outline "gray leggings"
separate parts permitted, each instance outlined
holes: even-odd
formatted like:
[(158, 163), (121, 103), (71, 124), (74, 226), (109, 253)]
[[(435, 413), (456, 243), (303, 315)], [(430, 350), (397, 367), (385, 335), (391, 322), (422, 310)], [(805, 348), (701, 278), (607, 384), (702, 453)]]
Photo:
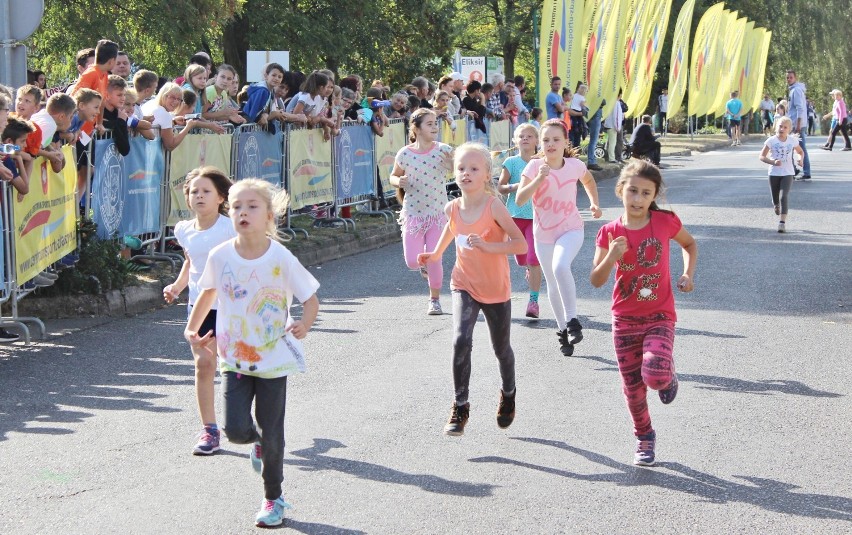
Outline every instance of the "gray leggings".
[[(222, 374), (223, 407), (225, 419), (224, 432), (230, 441), (237, 444), (248, 444), (260, 440), (262, 448), (262, 475), (266, 499), (274, 500), (282, 496), (284, 446), (285, 448), (284, 425), (286, 401), (287, 377), (268, 379), (227, 371)], [(255, 405), (255, 416), (260, 433), (257, 429), (251, 415), (252, 401)]]
[(780, 176), (770, 175), (769, 177), (771, 193), (773, 205), (780, 205), (781, 208), (780, 213), (784, 215), (788, 214), (788, 199), (794, 177), (791, 175)]
[(515, 389), (515, 362), (513, 350), (510, 345), (511, 301), (492, 304), (478, 303), (468, 292), (455, 289), (452, 293), (453, 303), (454, 350), (453, 369), (456, 405), (462, 405), (468, 402), (471, 367), (472, 337), (480, 309), (483, 313), (488, 326), (493, 349), (498, 360), (502, 382), (503, 393), (513, 393)]

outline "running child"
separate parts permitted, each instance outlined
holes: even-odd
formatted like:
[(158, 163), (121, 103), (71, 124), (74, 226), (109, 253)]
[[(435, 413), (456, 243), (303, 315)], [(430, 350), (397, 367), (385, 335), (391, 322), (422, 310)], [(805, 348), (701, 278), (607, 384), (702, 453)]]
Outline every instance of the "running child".
[(599, 207), (598, 193), (595, 181), (583, 162), (577, 158), (578, 149), (570, 145), (566, 123), (557, 119), (550, 119), (543, 124), (540, 133), (542, 151), (531, 160), (523, 171), (515, 202), (521, 207), (531, 200), (533, 207), (533, 230), (536, 255), (540, 263), (547, 285), (548, 295), (558, 327), (557, 333), (561, 351), (566, 356), (572, 356), (575, 345), (583, 339), (582, 327), (577, 316), (576, 288), (571, 265), (582, 245), (584, 237), (584, 226), (577, 205), (577, 184), (581, 183), (591, 202), (590, 209), (594, 218), (600, 218), (602, 213)]
[(789, 117), (780, 116), (775, 123), (776, 134), (766, 140), (759, 157), (760, 161), (771, 166), (768, 171), (771, 197), (775, 215), (779, 216), (777, 233), (785, 233), (788, 210), (789, 195), (795, 174), (793, 156), (795, 152), (801, 161), (805, 158), (798, 141), (798, 135), (790, 133), (792, 128), (792, 121)]
[(446, 185), (446, 174), (452, 165), (452, 147), (436, 141), (438, 134), (438, 120), (434, 110), (421, 108), (411, 114), (409, 144), (398, 151), (390, 179), (391, 186), (397, 187), (402, 206), (398, 222), (401, 226), (404, 255), (407, 266), (414, 271), (420, 267), (421, 273), (428, 281), (430, 296), (427, 311), (427, 315), (441, 315), (440, 294), (443, 277), (443, 268), (440, 259), (427, 262), (424, 268), (418, 261), (419, 254), (436, 248), (446, 221), (444, 210), (447, 200)]
[[(198, 283), (212, 249), (236, 236), (233, 225), (227, 216), (227, 198), (232, 183), (225, 173), (210, 165), (191, 170), (183, 187), (187, 205), (195, 215), (194, 219), (177, 222), (174, 234), (185, 255), (185, 260), (176, 281), (163, 289), (163, 296), (167, 303), (173, 303), (185, 288), (189, 287), (188, 316), (192, 311), (199, 294)], [(199, 330), (202, 336), (210, 332), (211, 336), (204, 344), (191, 347), (195, 365), (195, 392), (203, 428), (193, 451), (193, 455), (211, 455), (220, 449), (220, 431), (217, 424), (214, 406), (214, 383), (216, 371), (216, 342), (215, 338), (217, 310), (214, 304), (203, 320)]]
[(698, 245), (673, 212), (659, 209), (655, 201), (663, 195), (664, 185), (658, 168), (649, 162), (635, 160), (623, 169), (615, 187), (616, 196), (623, 201), (624, 212), (620, 218), (601, 227), (596, 238), (596, 248), (590, 280), (593, 286), (599, 287), (606, 283), (615, 266), (615, 283), (613, 291), (612, 324), (613, 340), (627, 406), (632, 418), (637, 443), (633, 464), (648, 466), (654, 465), (656, 433), (651, 423), (646, 397), (648, 388), (657, 390), (662, 403), (670, 404), (678, 393), (678, 382), (672, 354), (676, 317), (669, 262), (670, 239), (676, 241), (683, 249), (683, 274), (678, 278), (677, 287), (682, 292), (692, 292)]
[[(305, 363), (300, 340), (305, 337), (316, 319), (319, 304), (316, 294), (319, 283), (284, 246), (277, 241), (275, 217), (286, 213), (287, 193), (262, 179), (244, 179), (233, 185), (228, 196), (230, 217), (238, 236), (212, 249), (198, 285), (200, 293), (183, 334), (195, 350), (199, 350), (215, 339), (222, 376), (225, 421), (224, 430), (230, 441), (239, 444), (253, 444), (249, 455), (254, 470), (262, 473), (265, 495), (254, 522), (261, 527), (280, 525), (283, 521), (284, 509), (290, 508), (283, 496), (284, 423), (288, 375), (305, 370)], [(218, 306), (215, 338), (211, 330), (199, 337), (205, 317), (215, 302)], [(294, 296), (302, 303), (302, 318), (294, 320), (289, 309)], [(254, 402), (256, 422), (252, 420), (251, 410)]]
[(537, 150), (538, 140), (538, 131), (530, 122), (518, 126), (514, 133), (514, 142), (520, 154), (508, 158), (504, 161), (499, 182), (498, 190), (502, 195), (507, 195), (506, 206), (511, 216), (525, 238), (528, 245), (527, 252), (515, 256), (517, 264), (525, 268), (526, 273), (525, 277), (529, 285), (529, 300), (526, 310), (526, 317), (535, 319), (539, 318), (540, 308), (538, 302), (542, 279), (542, 271), (535, 253), (533, 230), (533, 209), (531, 204), (527, 203), (523, 207), (516, 205), (516, 193), (520, 184), (523, 170), (534, 156)]
[(455, 177), (462, 196), (446, 204), (445, 213), (449, 221), (444, 227), (440, 240), (432, 251), (417, 255), (420, 265), (440, 262), (443, 253), (453, 240), (456, 245), (456, 261), (451, 278), (454, 335), (453, 354), (453, 370), (455, 397), (449, 420), (444, 429), (445, 434), (453, 436), (462, 435), (469, 417), (470, 406), (468, 398), (471, 369), (472, 336), (480, 311), (484, 314), (499, 367), (502, 384), (496, 417), (499, 428), (509, 428), (515, 416), (515, 359), (510, 343), (511, 309), (511, 287), (507, 254), (521, 255), (527, 251), (527, 244), (521, 232), (498, 197), (491, 178), (491, 155), (485, 146), (475, 143), (465, 143), (458, 148), (455, 157)]

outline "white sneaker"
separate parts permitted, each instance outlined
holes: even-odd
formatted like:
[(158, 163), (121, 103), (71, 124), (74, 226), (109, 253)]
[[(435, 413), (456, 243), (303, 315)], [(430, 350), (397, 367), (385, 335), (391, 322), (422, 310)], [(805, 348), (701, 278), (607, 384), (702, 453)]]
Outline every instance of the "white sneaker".
[(439, 299), (430, 299), (428, 304), (427, 315), (441, 315), (443, 314)]
[(781, 221), (778, 223), (778, 227), (777, 232), (780, 233), (784, 233), (786, 232), (785, 223), (784, 221)]

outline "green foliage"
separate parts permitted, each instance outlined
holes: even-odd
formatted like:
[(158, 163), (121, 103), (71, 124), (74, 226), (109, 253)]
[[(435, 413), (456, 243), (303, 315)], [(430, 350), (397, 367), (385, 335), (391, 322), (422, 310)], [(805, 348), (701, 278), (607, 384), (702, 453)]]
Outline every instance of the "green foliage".
[(104, 293), (110, 290), (124, 288), (131, 280), (130, 273), (134, 270), (131, 263), (120, 257), (121, 244), (116, 240), (100, 240), (96, 233), (96, 224), (90, 220), (82, 220), (78, 225), (77, 232), (81, 243), (79, 255), (80, 259), (73, 268), (62, 271), (58, 280), (51, 286), (43, 289), (38, 293), (42, 296), (53, 296), (85, 293), (94, 294)]

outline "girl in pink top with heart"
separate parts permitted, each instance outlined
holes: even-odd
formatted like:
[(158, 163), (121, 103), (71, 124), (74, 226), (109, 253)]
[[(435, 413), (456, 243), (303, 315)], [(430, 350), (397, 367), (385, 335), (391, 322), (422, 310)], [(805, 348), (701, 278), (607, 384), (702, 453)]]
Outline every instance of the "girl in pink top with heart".
[(656, 434), (651, 424), (646, 395), (648, 387), (658, 391), (661, 402), (667, 404), (674, 400), (679, 388), (672, 355), (676, 315), (671, 280), (669, 256), (669, 241), (673, 240), (683, 248), (683, 272), (676, 285), (681, 292), (692, 292), (698, 245), (673, 212), (660, 209), (655, 202), (664, 187), (658, 167), (642, 160), (631, 163), (623, 169), (615, 188), (616, 195), (623, 201), (624, 213), (620, 218), (605, 225), (598, 232), (590, 281), (596, 288), (606, 283), (614, 266), (616, 270), (612, 309), (612, 332), (624, 396), (632, 418), (637, 442), (633, 464), (649, 466), (654, 464)]
[(559, 119), (550, 119), (543, 124), (540, 131), (542, 152), (530, 161), (524, 170), (516, 196), (517, 205), (522, 206), (532, 199), (533, 206), (533, 229), (535, 248), (547, 285), (547, 291), (557, 324), (561, 351), (565, 356), (573, 355), (574, 345), (583, 340), (582, 327), (577, 317), (576, 288), (570, 265), (582, 246), (584, 235), (584, 226), (576, 204), (578, 182), (582, 184), (591, 202), (590, 209), (594, 218), (600, 218), (602, 213), (598, 203), (598, 194), (595, 181), (583, 162), (576, 158), (577, 151), (569, 142), (567, 125)]

